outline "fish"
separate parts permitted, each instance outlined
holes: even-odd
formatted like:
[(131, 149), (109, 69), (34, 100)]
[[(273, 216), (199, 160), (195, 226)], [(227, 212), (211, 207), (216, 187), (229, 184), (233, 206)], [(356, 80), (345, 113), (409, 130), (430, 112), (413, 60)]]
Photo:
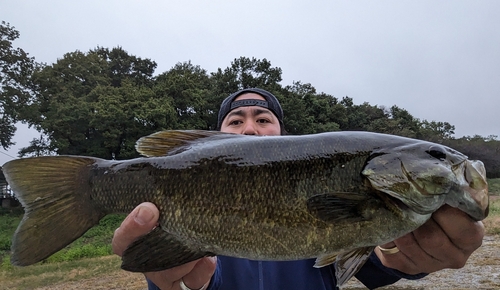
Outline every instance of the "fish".
[(258, 260), (273, 260), (280, 261), (316, 258), (315, 268), (334, 263), (338, 284), (342, 285), (357, 272), (377, 245), (386, 243), (413, 231), (430, 219), (431, 214), (446, 204), (461, 210), (478, 222), (488, 215), (488, 187), (484, 165), (451, 148), (435, 143), (392, 135), (367, 132), (330, 132), (306, 135), (266, 136), (251, 136), (203, 130), (166, 130), (142, 137), (136, 142), (136, 149), (143, 157), (127, 160), (108, 160), (83, 156), (47, 156), (18, 159), (7, 162), (2, 169), (9, 185), (25, 209), (25, 214), (12, 239), (12, 265), (26, 266), (39, 262), (68, 245), (98, 223), (101, 218), (111, 213), (129, 213), (139, 204), (146, 201), (154, 203), (160, 211), (158, 226), (149, 233), (133, 242), (123, 253), (121, 268), (135, 272), (148, 272), (168, 269), (203, 257), (221, 255)]

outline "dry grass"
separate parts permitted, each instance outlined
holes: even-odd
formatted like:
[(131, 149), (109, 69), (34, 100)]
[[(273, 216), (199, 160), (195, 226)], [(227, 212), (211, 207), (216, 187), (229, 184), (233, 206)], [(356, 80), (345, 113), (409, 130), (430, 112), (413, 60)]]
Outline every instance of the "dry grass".
[(5, 271), (0, 271), (0, 289), (42, 289), (46, 290), (51, 289), (129, 289), (138, 290), (147, 288), (145, 280), (142, 274), (125, 272), (119, 268), (121, 262), (119, 256), (108, 256), (104, 257), (84, 259), (76, 261), (46, 264), (40, 264), (22, 268), (12, 267)]
[(487, 235), (500, 235), (500, 196), (496, 195), (494, 196), (490, 196), (490, 211), (489, 215), (483, 222), (485, 226)]
[(495, 216), (493, 217), (489, 217), (483, 221), (484, 225), (485, 225), (486, 233), (489, 235), (500, 235), (500, 216)]

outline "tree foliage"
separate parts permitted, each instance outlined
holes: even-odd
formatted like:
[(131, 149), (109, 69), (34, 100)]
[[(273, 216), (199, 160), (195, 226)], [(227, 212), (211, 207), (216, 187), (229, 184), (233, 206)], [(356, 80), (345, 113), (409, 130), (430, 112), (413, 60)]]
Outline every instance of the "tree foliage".
[[(36, 125), (38, 129), (49, 137), (45, 145), (47, 149), (55, 149), (57, 154), (81, 154), (111, 159), (112, 158), (120, 159), (136, 157), (134, 145), (138, 137), (164, 128), (168, 128), (174, 114), (170, 103), (155, 95), (153, 74), (156, 64), (152, 61), (131, 56), (120, 47), (111, 49), (99, 48), (83, 53), (78, 51), (66, 54), (54, 64), (41, 69), (34, 74), (33, 81), (38, 89), (28, 112), (24, 117), (27, 121)], [(24, 150), (26, 155), (31, 150)]]
[(18, 31), (8, 23), (2, 21), (0, 25), (0, 144), (5, 150), (13, 144), (12, 139), (16, 130), (15, 124), (19, 119), (19, 111), (22, 110), (23, 106), (28, 103), (30, 98), (29, 81), (33, 70), (36, 66), (34, 59), (20, 48), (13, 48), (13, 42), (21, 36)]
[(440, 122), (423, 120), (420, 124), (420, 129), (418, 137), (426, 140), (433, 141), (437, 141), (451, 139), (454, 134), (455, 127), (447, 122)]
[(159, 75), (156, 79), (154, 90), (157, 96), (170, 104), (175, 112), (175, 115), (169, 128), (186, 129), (196, 128), (203, 129), (209, 129), (207, 123), (211, 120), (210, 116), (215, 110), (213, 104), (207, 96), (210, 96), (210, 79), (208, 74), (205, 70), (198, 66), (193, 65), (189, 62), (177, 64), (167, 72)]
[(279, 83), (283, 80), (281, 76), (282, 72), (281, 68), (272, 67), (271, 62), (265, 59), (261, 60), (255, 58), (239, 57), (241, 58), (234, 59), (230, 67), (223, 70), (219, 68), (217, 72), (212, 75), (212, 77), (219, 81), (219, 88), (228, 93), (234, 92), (245, 88), (258, 87), (271, 91), (277, 90), (282, 87)]

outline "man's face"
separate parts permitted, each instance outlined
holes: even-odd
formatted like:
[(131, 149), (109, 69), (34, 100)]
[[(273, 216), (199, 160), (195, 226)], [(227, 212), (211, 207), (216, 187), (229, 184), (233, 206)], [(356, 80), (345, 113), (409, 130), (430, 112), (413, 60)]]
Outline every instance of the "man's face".
[[(242, 106), (234, 109), (227, 114), (222, 123), (220, 132), (223, 132), (240, 134), (251, 135), (281, 135), (281, 130), (279, 122), (276, 116), (268, 109), (258, 106)], [(255, 93), (246, 93), (237, 97), (234, 101), (248, 99), (254, 99), (265, 100), (265, 98)]]

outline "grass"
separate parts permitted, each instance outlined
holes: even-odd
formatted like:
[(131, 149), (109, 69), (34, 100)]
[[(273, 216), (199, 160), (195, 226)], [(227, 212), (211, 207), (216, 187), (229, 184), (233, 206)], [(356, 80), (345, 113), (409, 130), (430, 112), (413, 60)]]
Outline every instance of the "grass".
[(490, 195), (490, 199), (489, 216), (483, 221), (486, 229), (486, 233), (489, 235), (500, 235), (500, 178), (495, 179), (489, 179), (488, 184)]
[(488, 188), (491, 195), (500, 195), (500, 178), (495, 178), (497, 179), (488, 179)]
[(500, 235), (500, 196), (496, 195), (492, 195), (490, 198), (490, 203), (489, 214), (488, 216), (483, 222), (485, 226), (486, 232), (489, 235)]
[(11, 239), (22, 217), (22, 211), (18, 209), (13, 211), (0, 208), (0, 259), (6, 252), (10, 251), (11, 243)]
[(108, 256), (104, 257), (79, 259), (77, 260), (64, 262), (39, 264), (27, 267), (16, 267), (9, 265), (7, 272), (4, 267), (0, 272), (0, 289), (31, 289), (50, 286), (55, 284), (81, 280), (99, 276), (105, 276), (118, 271), (122, 271), (119, 267), (120, 263), (120, 257), (116, 256)]

